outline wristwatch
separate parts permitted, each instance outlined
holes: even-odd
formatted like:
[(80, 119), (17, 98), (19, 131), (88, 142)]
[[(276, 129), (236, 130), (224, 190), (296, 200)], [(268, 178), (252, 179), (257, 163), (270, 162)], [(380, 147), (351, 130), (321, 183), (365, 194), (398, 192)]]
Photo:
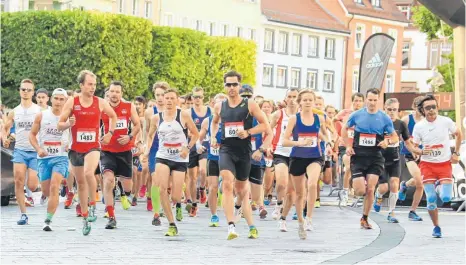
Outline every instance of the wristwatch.
[(110, 131), (109, 129), (108, 133), (109, 133), (113, 136), (114, 135), (114, 131)]
[(130, 134), (129, 137), (131, 141), (133, 139), (133, 135)]
[(454, 152), (452, 153), (458, 156), (460, 156), (460, 153), (458, 152)]
[(260, 147), (259, 150), (260, 152), (264, 154), (266, 151), (264, 148)]

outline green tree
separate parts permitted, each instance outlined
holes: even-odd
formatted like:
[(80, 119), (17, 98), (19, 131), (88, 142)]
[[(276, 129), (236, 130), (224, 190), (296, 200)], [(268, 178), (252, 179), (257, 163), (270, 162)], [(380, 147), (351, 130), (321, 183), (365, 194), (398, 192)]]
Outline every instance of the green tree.
[(435, 39), (439, 37), (439, 34), (446, 37), (453, 38), (453, 29), (449, 25), (444, 22), (437, 16), (424, 6), (420, 5), (413, 8), (413, 19), (414, 23), (420, 30), (422, 32), (426, 33), (429, 40)]

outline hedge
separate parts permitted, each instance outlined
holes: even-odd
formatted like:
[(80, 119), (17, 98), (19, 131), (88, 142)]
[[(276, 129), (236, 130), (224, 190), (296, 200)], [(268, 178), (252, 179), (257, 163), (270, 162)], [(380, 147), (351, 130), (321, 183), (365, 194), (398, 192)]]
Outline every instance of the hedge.
[(1, 17), (1, 30), (2, 102), (11, 108), (20, 102), (16, 91), (22, 78), (30, 78), (35, 82), (37, 88), (45, 88), (51, 90), (57, 87), (68, 89), (78, 89), (76, 78), (80, 70), (85, 69), (93, 71), (98, 77), (98, 94), (102, 95), (104, 89), (111, 80), (122, 80), (125, 85), (125, 97), (130, 99), (137, 95), (152, 97), (151, 84), (160, 80), (166, 81), (184, 93), (196, 86), (205, 86), (208, 95), (223, 91), (222, 76), (226, 71), (233, 69), (243, 73), (245, 82), (254, 85), (255, 75), (255, 43), (233, 38), (208, 37), (203, 33), (186, 29), (153, 26), (147, 19), (105, 13), (78, 11), (26, 11), (28, 12), (3, 13)]

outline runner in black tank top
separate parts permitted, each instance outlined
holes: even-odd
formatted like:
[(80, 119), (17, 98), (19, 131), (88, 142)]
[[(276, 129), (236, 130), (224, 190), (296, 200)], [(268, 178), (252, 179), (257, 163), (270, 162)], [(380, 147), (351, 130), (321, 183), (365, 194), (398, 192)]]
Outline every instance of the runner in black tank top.
[[(216, 104), (213, 112), (211, 142), (211, 146), (217, 146), (217, 141), (215, 136), (219, 128), (220, 115), (222, 122), (222, 142), (220, 147), (219, 158), (220, 175), (223, 177), (223, 190), (225, 214), (229, 225), (227, 239), (231, 240), (239, 236), (235, 233), (233, 204), (233, 183), (235, 183), (235, 189), (237, 197), (237, 202), (243, 204), (244, 215), (250, 228), (249, 238), (258, 238), (258, 233), (253, 223), (251, 208), (249, 205), (249, 199), (248, 176), (250, 171), (251, 161), (251, 148), (250, 135), (261, 133), (265, 132), (268, 128), (267, 118), (254, 100), (242, 99), (239, 94), (241, 76), (238, 72), (231, 71), (224, 75), (225, 90), (228, 96), (227, 100), (221, 103)], [(253, 116), (258, 121), (258, 125), (251, 129)], [(240, 210), (241, 206), (235, 206), (236, 209)]]

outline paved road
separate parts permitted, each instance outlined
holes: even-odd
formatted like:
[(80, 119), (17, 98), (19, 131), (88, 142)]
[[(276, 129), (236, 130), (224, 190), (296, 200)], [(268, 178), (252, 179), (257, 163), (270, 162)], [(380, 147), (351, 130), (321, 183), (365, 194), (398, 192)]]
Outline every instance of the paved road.
[[(197, 218), (189, 218), (186, 213), (183, 222), (179, 224), (180, 236), (173, 238), (164, 237), (166, 226), (160, 231), (151, 225), (151, 214), (145, 210), (145, 204), (141, 204), (125, 212), (117, 205), (118, 230), (105, 230), (106, 219), (101, 218), (104, 208), (103, 204), (98, 204), (99, 217), (90, 235), (86, 237), (81, 234), (81, 219), (74, 216), (74, 210), (64, 210), (62, 203), (54, 218), (53, 227), (54, 231), (49, 233), (41, 231), (46, 209), (39, 205), (33, 208), (28, 208), (30, 221), (28, 226), (17, 226), (16, 221), (20, 215), (16, 204), (1, 208), (1, 264), (107, 264), (114, 263), (125, 264), (160, 263), (209, 264), (222, 263), (226, 264), (251, 263), (313, 264), (324, 263), (437, 263), (437, 259), (440, 255), (446, 257), (440, 263), (462, 263), (464, 258), (464, 214), (446, 212), (441, 214), (444, 234), (444, 239), (431, 239), (430, 234), (432, 228), (426, 212), (420, 212), (426, 221), (419, 223), (413, 223), (408, 221), (406, 212), (400, 215), (401, 226), (391, 224), (387, 225), (382, 215), (375, 215), (371, 221), (374, 229), (370, 231), (360, 230), (359, 225), (360, 214), (350, 209), (341, 210), (333, 206), (325, 206), (316, 210), (314, 220), (315, 231), (308, 233), (308, 240), (298, 240), (297, 221), (288, 221), (288, 233), (278, 232), (276, 221), (268, 220), (260, 221), (256, 215), (260, 238), (256, 240), (247, 239), (247, 225), (243, 219), (237, 226), (240, 238), (233, 241), (226, 241), (227, 230), (223, 212), (219, 212), (221, 227), (211, 229), (207, 226), (210, 215), (206, 208), (201, 209)], [(75, 231), (68, 230), (76, 227)]]

